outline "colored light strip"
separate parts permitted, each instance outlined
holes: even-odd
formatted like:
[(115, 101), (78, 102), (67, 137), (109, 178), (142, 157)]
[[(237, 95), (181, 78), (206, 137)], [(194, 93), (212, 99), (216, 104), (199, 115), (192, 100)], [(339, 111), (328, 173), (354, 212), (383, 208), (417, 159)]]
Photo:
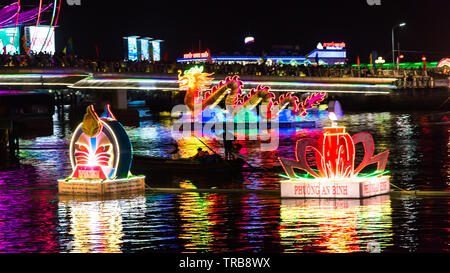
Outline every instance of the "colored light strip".
[[(389, 173), (389, 171), (380, 172), (378, 171), (374, 171), (374, 172), (366, 174), (359, 174), (355, 177), (351, 178), (346, 178), (346, 180), (349, 179), (357, 180), (363, 178), (370, 178), (379, 176), (383, 176)], [(280, 177), (291, 180), (295, 181), (298, 180), (312, 180), (317, 181), (317, 178), (308, 173), (305, 174), (297, 175), (296, 174), (297, 178), (291, 178), (288, 176), (284, 174), (279, 174)]]
[(186, 62), (201, 61), (207, 61), (207, 58), (197, 58), (195, 59), (178, 59), (177, 62)]
[[(44, 80), (49, 79), (53, 79), (71, 77), (86, 77), (89, 75), (79, 74), (60, 74), (56, 75), (48, 74), (0, 74), (0, 85), (25, 86), (34, 86), (38, 85), (45, 86), (64, 86), (73, 85), (73, 82), (43, 82)], [(38, 79), (42, 80), (38, 82), (22, 82), (25, 80), (36, 80)], [(14, 81), (7, 81), (9, 80), (16, 80)]]
[[(382, 88), (395, 89), (396, 87), (395, 85), (379, 84), (356, 84), (352, 83), (346, 84), (322, 83), (295, 82), (285, 82), (263, 81), (243, 81), (244, 85), (252, 85), (259, 86), (257, 85), (283, 86), (320, 87), (326, 86), (331, 87), (348, 87), (348, 86), (365, 88)], [(113, 79), (104, 78), (100, 79), (86, 79), (82, 81), (89, 82), (121, 82), (125, 83), (129, 82), (131, 83), (135, 82), (162, 83), (178, 83), (178, 80), (173, 79)], [(221, 82), (218, 80), (214, 80), (210, 82), (213, 84), (218, 84)]]
[(272, 87), (271, 91), (276, 92), (288, 92), (286, 91), (295, 92), (311, 92), (318, 91), (330, 93), (345, 93), (364, 94), (378, 94), (387, 95), (391, 93), (388, 91), (366, 91), (346, 90), (334, 90), (322, 89), (318, 90), (298, 89), (287, 89), (289, 90), (283, 89), (273, 89)]
[[(58, 6), (58, 11), (56, 19), (55, 26), (57, 26), (59, 20), (60, 12), (61, 8), (62, 0), (60, 0), (59, 7)], [(47, 47), (50, 43), (50, 40), (47, 45)]]
[[(179, 87), (170, 87), (144, 86), (147, 84), (151, 85), (160, 84), (171, 84), (178, 85), (178, 81), (175, 79), (84, 79), (77, 83), (38, 83), (44, 85), (67, 85), (71, 88), (88, 89), (125, 89), (148, 90), (155, 90), (159, 89), (172, 90), (179, 90)], [(320, 88), (320, 91), (335, 93), (349, 93), (372, 94), (389, 94), (389, 91), (378, 91), (378, 89), (396, 89), (396, 86), (392, 85), (378, 84), (380, 85), (362, 84), (342, 84), (320, 83), (286, 82), (274, 82), (252, 81), (244, 81), (244, 85), (256, 86), (263, 85), (290, 87), (285, 89), (275, 88), (270, 89), (275, 92), (284, 92), (288, 91), (299, 92), (311, 92), (315, 90), (301, 89), (297, 87), (309, 87), (313, 88), (318, 87), (343, 87), (366, 88), (377, 89), (377, 91), (345, 90), (332, 90)], [(78, 74), (50, 75), (46, 74), (0, 74), (0, 84), (5, 85), (36, 85), (36, 83), (12, 82), (5, 82), (8, 78), (20, 80), (42, 78), (42, 79), (51, 78), (77, 77), (78, 76), (82, 77), (88, 75)], [(77, 84), (100, 84), (98, 83), (113, 84), (139, 84), (139, 86), (114, 86), (110, 87), (106, 86), (77, 86)], [(221, 81), (213, 80), (212, 84), (217, 84)]]
[[(346, 87), (350, 86), (355, 87), (366, 87), (379, 89), (391, 88), (396, 89), (396, 86), (392, 85), (380, 84), (357, 84), (351, 83), (345, 84), (323, 83), (319, 83), (297, 82), (283, 82), (263, 81), (265, 82), (259, 81), (243, 81), (244, 85), (248, 84), (251, 85), (263, 85), (278, 86), (276, 85), (283, 86), (296, 86), (307, 87), (305, 86), (314, 87), (321, 87), (325, 86), (332, 87)], [(216, 82), (220, 82), (218, 81), (212, 81), (213, 83)]]
[[(145, 178), (145, 176), (131, 176), (127, 178), (115, 179), (105, 179), (107, 180), (95, 179), (90, 180), (84, 179), (84, 180), (73, 178), (69, 178), (68, 181), (84, 182), (91, 183), (111, 183), (120, 182), (124, 182), (132, 180)], [(67, 181), (62, 179), (58, 181)]]
[[(37, 21), (36, 24), (36, 28), (38, 28), (40, 24), (40, 19), (42, 8), (42, 2), (44, 1), (40, 0), (38, 15)], [(27, 55), (29, 55), (30, 54), (31, 48), (35, 41), (37, 37), (37, 29), (36, 32), (32, 40), (28, 49)]]
[(1, 25), (12, 20), (16, 15), (16, 13), (14, 13), (14, 10), (18, 10), (18, 8), (16, 8), (16, 5), (20, 7), (21, 6), (17, 3), (13, 3), (7, 6), (6, 6), (0, 10), (0, 17), (1, 17), (0, 21), (0, 25)]
[(221, 57), (215, 57), (211, 58), (214, 60), (231, 61), (255, 61), (262, 60), (262, 58), (260, 57), (254, 57), (236, 56), (223, 56)]
[(0, 85), (4, 85), (21, 86), (34, 86), (38, 85), (47, 86), (68, 86), (72, 84), (73, 83), (18, 83), (4, 82), (0, 82)]
[[(148, 90), (156, 90), (160, 89), (169, 90), (179, 90), (179, 87), (171, 87), (143, 86), (147, 84), (153, 85), (159, 83), (172, 84), (177, 84), (177, 80), (163, 79), (89, 79), (87, 80), (82, 80), (81, 84), (97, 84), (102, 82), (112, 84), (134, 84), (139, 83), (139, 86), (78, 86), (77, 83), (69, 85), (70, 88), (89, 89), (125, 89)], [(319, 83), (279, 82), (262, 82), (244, 81), (244, 85), (267, 85), (274, 86), (278, 85), (285, 86), (292, 86), (288, 89), (281, 89), (273, 88), (272, 91), (277, 92), (284, 92), (288, 91), (295, 92), (311, 92), (316, 90), (301, 89), (295, 88), (298, 87), (342, 87), (355, 87), (359, 88), (361, 87), (381, 89), (396, 89), (396, 86), (390, 85), (381, 85), (359, 84), (337, 84)], [(320, 91), (334, 93), (344, 93), (367, 94), (390, 94), (390, 91), (380, 91), (342, 90), (333, 90), (321, 88)], [(215, 80), (211, 84), (217, 84), (221, 81)], [(243, 89), (246, 91), (251, 89)]]
[[(222, 56), (220, 57), (211, 57), (211, 60), (216, 61), (262, 61), (262, 58), (260, 57), (255, 57), (235, 56)], [(177, 62), (183, 62), (202, 61), (206, 61), (209, 59), (207, 58), (194, 58), (190, 59), (186, 58), (181, 58), (183, 59), (178, 59)]]
[[(19, 20), (20, 8), (20, 0), (17, 3), (17, 13), (15, 27), (16, 29), (16, 31), (19, 24)], [(16, 44), (13, 42), (15, 42), (15, 38), (16, 38), (17, 31), (14, 34), (12, 44), (12, 45)]]
[[(256, 57), (236, 56), (223, 56), (219, 57), (211, 57), (211, 60), (220, 61), (262, 61), (263, 57)], [(269, 56), (264, 59), (268, 60), (272, 60), (279, 61), (288, 60), (307, 61), (308, 59), (307, 57), (295, 56)], [(181, 58), (176, 60), (178, 61), (176, 62), (181, 62), (202, 61), (206, 61), (209, 59), (207, 58)], [(343, 59), (343, 57), (336, 57), (331, 56), (327, 57), (324, 58), (328, 59)], [(330, 51), (332, 50), (328, 50), (326, 52)], [(334, 50), (337, 51), (339, 50)]]
[[(115, 86), (82, 86), (68, 85), (69, 88), (76, 89), (103, 89), (126, 90), (168, 90), (179, 91), (179, 87), (145, 87), (141, 86), (137, 87)], [(320, 90), (321, 92), (336, 93), (343, 93), (366, 94), (374, 94), (387, 95), (391, 93), (388, 91), (364, 91), (342, 90)], [(278, 89), (271, 89), (271, 91), (276, 92), (288, 92), (286, 91), (295, 92), (301, 92), (306, 93), (315, 91), (316, 90), (298, 89), (292, 89), (288, 90)], [(250, 89), (242, 89), (245, 91), (250, 91)], [(51, 83), (46, 85), (52, 85)]]

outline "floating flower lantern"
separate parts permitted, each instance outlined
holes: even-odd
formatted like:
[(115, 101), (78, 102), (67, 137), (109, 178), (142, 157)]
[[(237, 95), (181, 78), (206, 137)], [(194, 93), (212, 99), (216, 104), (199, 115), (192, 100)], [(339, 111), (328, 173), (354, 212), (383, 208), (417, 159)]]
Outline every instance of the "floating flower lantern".
[(296, 117), (304, 117), (308, 116), (308, 111), (319, 105), (326, 99), (327, 92), (314, 92), (303, 100), (292, 93), (288, 93), (278, 96), (272, 92), (270, 87), (260, 85), (244, 93), (243, 88), (243, 83), (238, 75), (227, 77), (224, 81), (220, 81), (218, 85), (209, 88), (213, 79), (213, 73), (203, 73), (204, 68), (195, 66), (183, 73), (179, 71), (178, 78), (180, 90), (186, 91), (184, 102), (191, 112), (191, 117), (201, 117), (202, 111), (216, 107), (223, 99), (225, 102), (226, 110), (233, 116), (237, 115), (242, 111), (249, 110), (253, 110), (260, 105), (266, 110), (261, 113), (263, 118), (270, 120), (277, 118), (281, 112), (289, 107), (292, 107), (292, 115)]
[[(345, 127), (337, 126), (336, 121), (339, 116), (337, 109), (341, 109), (338, 103), (329, 109), (329, 114), (330, 118), (333, 122), (332, 127), (326, 127), (323, 134), (318, 141), (309, 138), (298, 140), (296, 147), (296, 160), (279, 158), (289, 180), (281, 182), (281, 197), (327, 198), (361, 198), (384, 194), (390, 192), (389, 176), (386, 176), (385, 167), (386, 167), (389, 150), (374, 156), (374, 142), (372, 136), (368, 133), (358, 133), (352, 137), (347, 132)], [(357, 167), (355, 164), (355, 145), (362, 142), (365, 153), (362, 161)], [(314, 158), (318, 170), (313, 170), (306, 160), (306, 150), (311, 147), (315, 154)], [(377, 168), (375, 172), (367, 174), (360, 173), (363, 169), (372, 164), (377, 164)], [(306, 171), (306, 175), (300, 176), (295, 173), (294, 169), (298, 169)]]
[(145, 190), (145, 176), (132, 176), (130, 172), (132, 157), (132, 148), (130, 140), (125, 130), (112, 113), (108, 104), (105, 108), (105, 111), (101, 117), (97, 115), (92, 105), (88, 107), (82, 123), (74, 131), (70, 144), (70, 159), (73, 172), (71, 176), (67, 179), (58, 181), (59, 191), (62, 194), (100, 195), (112, 193), (129, 192), (141, 191)]

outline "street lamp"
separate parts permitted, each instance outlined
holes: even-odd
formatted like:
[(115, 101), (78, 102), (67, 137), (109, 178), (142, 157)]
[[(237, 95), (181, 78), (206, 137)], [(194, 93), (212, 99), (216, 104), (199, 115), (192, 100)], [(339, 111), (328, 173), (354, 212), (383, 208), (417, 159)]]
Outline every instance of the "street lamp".
[(396, 27), (403, 27), (407, 25), (405, 24), (407, 23), (403, 22), (399, 24), (394, 26), (392, 29), (392, 62), (394, 67), (395, 65), (395, 55), (394, 46), (395, 48), (394, 43), (394, 31)]

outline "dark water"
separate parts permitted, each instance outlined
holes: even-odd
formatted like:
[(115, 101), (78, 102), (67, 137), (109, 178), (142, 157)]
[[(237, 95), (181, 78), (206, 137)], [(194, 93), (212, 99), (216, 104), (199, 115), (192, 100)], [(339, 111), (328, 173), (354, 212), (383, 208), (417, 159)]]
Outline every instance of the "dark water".
[[(69, 176), (71, 171), (67, 148), (71, 132), (68, 125), (59, 122), (55, 117), (55, 131), (54, 136), (21, 141), (21, 165), (0, 171), (0, 252), (173, 252), (178, 253), (239, 252), (277, 253), (282, 252), (365, 252), (368, 245), (376, 245), (384, 252), (449, 252), (450, 237), (449, 197), (422, 197), (406, 195), (389, 195), (362, 200), (282, 200), (276, 195), (251, 193), (233, 194), (204, 193), (152, 194), (128, 196), (110, 200), (78, 199), (57, 196), (57, 179)], [(388, 165), (392, 183), (406, 190), (450, 190), (449, 126), (430, 119), (429, 113), (348, 113), (340, 123), (346, 126), (351, 135), (366, 131), (373, 135), (377, 153), (390, 149)], [(280, 172), (252, 172), (248, 170), (240, 175), (225, 174), (210, 176), (181, 177), (170, 173), (150, 177), (148, 183), (152, 186), (177, 187), (259, 189), (279, 189)], [(139, 128), (127, 128), (132, 140), (135, 153), (156, 156), (171, 156), (170, 119), (155, 120), (145, 119)], [(271, 152), (260, 152), (260, 141), (243, 142), (243, 154), (251, 160), (252, 166), (278, 167), (277, 156), (294, 158), (295, 141), (302, 137), (319, 137), (322, 127), (329, 122), (319, 122), (317, 129), (281, 130), (279, 149)], [(184, 158), (194, 155), (197, 147), (205, 148), (195, 137), (178, 142)], [(203, 138), (217, 153), (222, 153), (221, 145), (211, 139)]]

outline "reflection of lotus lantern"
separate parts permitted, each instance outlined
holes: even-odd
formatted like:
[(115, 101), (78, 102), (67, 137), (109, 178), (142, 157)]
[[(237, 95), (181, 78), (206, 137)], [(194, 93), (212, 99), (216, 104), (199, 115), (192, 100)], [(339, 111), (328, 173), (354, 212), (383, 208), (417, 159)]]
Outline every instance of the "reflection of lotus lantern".
[[(336, 183), (353, 183), (357, 182), (366, 187), (361, 190), (365, 190), (369, 189), (366, 183), (379, 183), (382, 179), (384, 184), (382, 186), (378, 185), (378, 194), (384, 190), (389, 189), (388, 182), (388, 177), (383, 175), (386, 166), (389, 150), (374, 156), (374, 142), (372, 136), (368, 133), (359, 133), (351, 137), (346, 131), (346, 127), (329, 127), (324, 129), (324, 133), (318, 141), (311, 139), (302, 139), (297, 142), (296, 151), (296, 161), (282, 158), (279, 159), (290, 181), (306, 183), (315, 182), (327, 183), (331, 182)], [(365, 153), (362, 161), (358, 167), (355, 167), (355, 145), (359, 143), (363, 144)], [(312, 148), (315, 152), (315, 159), (318, 171), (313, 170), (306, 160), (306, 152), (308, 148)], [(377, 163), (377, 171), (371, 174), (358, 175), (366, 166)], [(295, 168), (303, 170), (315, 178), (314, 179), (298, 176), (294, 171)], [(315, 192), (317, 196), (321, 196), (321, 188), (318, 188)], [(337, 186), (332, 184), (331, 187)]]
[(112, 113), (109, 105), (106, 105), (105, 111), (100, 118), (96, 113), (92, 104), (87, 109), (87, 110), (82, 122), (74, 131), (70, 144), (69, 154), (73, 172), (71, 176), (63, 180), (58, 180), (59, 194), (88, 195), (100, 195), (116, 193), (135, 192), (141, 192), (145, 190), (145, 176), (134, 176), (130, 173), (130, 169), (132, 160), (132, 146), (128, 135), (124, 127), (120, 124)]

